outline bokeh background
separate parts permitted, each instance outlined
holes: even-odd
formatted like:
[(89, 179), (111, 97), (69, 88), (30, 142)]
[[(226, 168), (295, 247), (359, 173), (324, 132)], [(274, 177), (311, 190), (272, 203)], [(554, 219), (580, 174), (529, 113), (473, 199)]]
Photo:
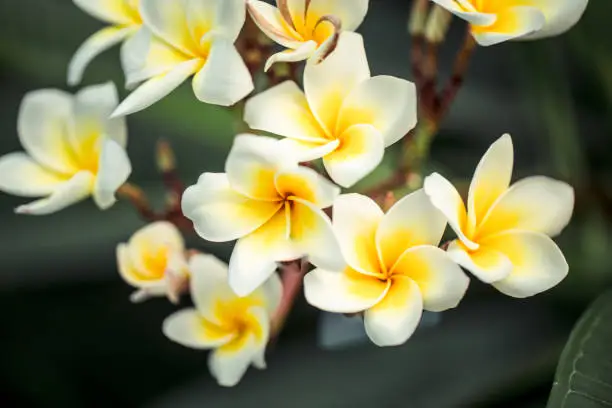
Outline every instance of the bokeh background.
[[(120, 280), (115, 263), (115, 246), (144, 224), (129, 204), (120, 202), (107, 212), (100, 212), (88, 201), (51, 216), (32, 218), (14, 215), (12, 209), (24, 200), (0, 195), (0, 402), (2, 406), (35, 407), (239, 407), (410, 407), (419, 408), (474, 407), (545, 407), (559, 356), (573, 326), (589, 302), (609, 285), (612, 275), (610, 251), (612, 208), (612, 54), (609, 18), (612, 6), (607, 0), (592, 0), (581, 23), (566, 36), (534, 43), (511, 43), (477, 50), (466, 82), (433, 145), (429, 166), (466, 182), (487, 146), (504, 132), (513, 133), (517, 161), (514, 179), (533, 174), (545, 174), (569, 181), (577, 188), (577, 204), (574, 219), (559, 240), (571, 266), (569, 278), (549, 293), (527, 300), (508, 299), (474, 280), (461, 307), (443, 314), (438, 325), (424, 327), (403, 347), (379, 349), (361, 340), (332, 351), (319, 345), (320, 314), (299, 299), (285, 330), (269, 352), (267, 371), (250, 371), (235, 389), (219, 388), (206, 370), (206, 353), (183, 348), (162, 337), (160, 322), (176, 308), (161, 299), (134, 306), (127, 298), (131, 290)], [(67, 89), (65, 77), (68, 60), (81, 42), (102, 25), (75, 7), (70, 0), (0, 0), (0, 155), (20, 149), (16, 133), (16, 116), (21, 99), (27, 91), (49, 87)], [(162, 137), (172, 141), (184, 182), (193, 183), (202, 171), (221, 171), (235, 130), (241, 126), (230, 111), (198, 103), (187, 84), (148, 110), (129, 117), (129, 153), (134, 166), (133, 181), (144, 187), (152, 197), (162, 198), (161, 183), (153, 161), (156, 140)], [(410, 78), (408, 22), (409, 0), (371, 0), (371, 10), (361, 29), (373, 73)], [(114, 80), (124, 93), (117, 48), (97, 59), (86, 73), (85, 84)], [(463, 24), (455, 21), (441, 55), (443, 73), (462, 38)], [(189, 245), (228, 258), (230, 245), (208, 244), (192, 236)], [(383, 165), (370, 181), (383, 177), (390, 165)]]

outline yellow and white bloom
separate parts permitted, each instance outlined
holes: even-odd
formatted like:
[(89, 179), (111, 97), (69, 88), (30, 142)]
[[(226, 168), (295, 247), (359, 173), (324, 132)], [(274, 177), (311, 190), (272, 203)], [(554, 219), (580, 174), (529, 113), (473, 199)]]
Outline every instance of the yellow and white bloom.
[(354, 33), (346, 32), (341, 34), (337, 49), (321, 64), (307, 64), (304, 75), (304, 92), (293, 82), (287, 81), (248, 100), (245, 109), (245, 120), (252, 129), (262, 130), (286, 137), (281, 143), (289, 150), (296, 152), (300, 161), (307, 161), (322, 157), (326, 169), (333, 181), (344, 187), (350, 187), (369, 173), (381, 162), (386, 147), (398, 141), (415, 126), (417, 119), (416, 89), (411, 82), (388, 76), (371, 77), (361, 35)]
[(369, 0), (276, 0), (277, 8), (261, 0), (247, 0), (248, 10), (253, 20), (264, 33), (271, 39), (288, 49), (270, 57), (265, 66), (265, 72), (277, 61), (292, 62), (305, 60), (316, 54), (323, 58), (332, 51), (340, 31), (353, 31), (357, 29), (367, 15)]
[(81, 82), (85, 69), (93, 59), (103, 52), (117, 44), (129, 38), (139, 30), (142, 24), (139, 9), (139, 0), (73, 0), (75, 4), (88, 14), (111, 25), (98, 31), (88, 38), (78, 49), (70, 62), (68, 70), (68, 83), (72, 86), (77, 85)]
[(169, 222), (162, 221), (150, 224), (136, 232), (127, 243), (122, 243), (117, 246), (117, 260), (119, 273), (127, 283), (138, 289), (131, 297), (132, 301), (139, 302), (153, 296), (167, 296), (173, 303), (177, 303), (179, 296), (189, 279), (189, 272), (185, 252), (185, 247), (183, 239), (177, 228)]
[(304, 284), (306, 299), (311, 304), (323, 310), (338, 313), (363, 313), (366, 332), (372, 341), (379, 346), (390, 346), (402, 344), (410, 337), (418, 325), (423, 309), (437, 312), (456, 307), (466, 292), (469, 280), (456, 263), (451, 260), (444, 251), (437, 248), (446, 226), (446, 220), (431, 204), (428, 198), (421, 189), (399, 200), (385, 215), (374, 201), (365, 196), (354, 194), (340, 196), (333, 205), (333, 226), (339, 241), (347, 266), (338, 270), (316, 269), (305, 276)]
[(571, 28), (579, 21), (587, 6), (589, 0), (431, 0), (469, 23), (475, 40), (482, 46), (488, 46), (511, 40), (525, 40), (545, 38), (562, 34)]
[(552, 288), (565, 278), (568, 272), (568, 265), (561, 251), (550, 237), (558, 235), (568, 223), (573, 212), (574, 200), (574, 189), (566, 183), (539, 176), (526, 178), (510, 186), (513, 166), (513, 147), (510, 135), (504, 135), (491, 146), (479, 163), (470, 186), (467, 210), (459, 194), (450, 182), (435, 172), (424, 180), (424, 189), (434, 205), (446, 216), (450, 225), (460, 238), (449, 245), (448, 252), (451, 257), (485, 283), (490, 283), (504, 294), (520, 298), (531, 296)]
[(124, 48), (122, 57), (128, 88), (144, 81), (118, 108), (112, 115), (116, 116), (130, 114), (146, 108), (166, 96), (194, 74), (192, 85), (195, 96), (202, 102), (226, 106), (232, 105), (242, 99), (253, 90), (253, 82), (247, 67), (236, 49), (234, 43), (244, 24), (246, 15), (244, 0), (141, 0), (140, 11), (145, 25)]
[(260, 369), (265, 369), (265, 349), (269, 338), (271, 317), (279, 305), (282, 292), (282, 286), (276, 273), (247, 297), (237, 297), (227, 283), (227, 265), (210, 255), (194, 255), (189, 262), (191, 274), (190, 289), (195, 308), (182, 310), (168, 317), (163, 324), (163, 332), (169, 339), (184, 346), (196, 349), (214, 349), (209, 355), (208, 363), (209, 369), (220, 385), (230, 387), (238, 383), (251, 364)]
[(18, 133), (20, 141), (26, 152), (16, 152), (0, 157), (0, 191), (24, 197), (47, 197), (17, 208), (16, 213), (41, 215), (56, 212), (91, 195), (99, 208), (106, 209), (114, 204), (116, 191), (127, 179), (132, 169), (126, 152), (127, 132), (125, 119), (109, 119), (109, 115), (118, 104), (117, 88), (111, 83), (85, 88), (74, 96), (59, 90), (49, 89), (34, 91), (25, 96), (20, 107), (18, 122)]
[(194, 222), (195, 231), (204, 239), (215, 242), (238, 240), (231, 256), (229, 267), (229, 284), (238, 295), (248, 295), (274, 272), (278, 262), (293, 260), (308, 256), (310, 261), (317, 265), (336, 265), (339, 249), (328, 218), (321, 209), (331, 206), (340, 190), (312, 169), (298, 166), (282, 148), (276, 139), (261, 136), (238, 135), (226, 161), (226, 173), (204, 173), (195, 185), (188, 188), (183, 195), (182, 204), (183, 214)]

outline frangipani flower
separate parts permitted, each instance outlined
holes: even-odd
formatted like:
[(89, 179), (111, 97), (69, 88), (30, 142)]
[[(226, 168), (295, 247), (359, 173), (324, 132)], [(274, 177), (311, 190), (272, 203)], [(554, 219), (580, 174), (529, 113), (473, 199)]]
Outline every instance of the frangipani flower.
[(494, 45), (509, 40), (524, 40), (537, 39), (559, 35), (567, 31), (579, 21), (587, 6), (589, 0), (431, 0), (433, 1), (469, 23), (475, 40), (482, 46)]
[(307, 64), (304, 75), (304, 94), (294, 82), (288, 81), (259, 94), (248, 100), (245, 109), (245, 120), (251, 128), (269, 132), (288, 137), (280, 142), (288, 149), (297, 153), (301, 162), (322, 157), (326, 169), (333, 181), (344, 187), (350, 187), (369, 173), (381, 162), (386, 147), (398, 141), (415, 126), (417, 118), (416, 91), (413, 84), (404, 80), (388, 76), (371, 77), (361, 35), (347, 32), (341, 34), (337, 49), (321, 64)]
[(468, 278), (438, 245), (446, 226), (446, 220), (432, 205), (422, 190), (418, 190), (397, 202), (386, 215), (369, 197), (356, 194), (342, 195), (335, 201), (333, 208), (333, 226), (339, 241), (347, 266), (338, 270), (317, 269), (307, 274), (304, 281), (306, 298), (309, 303), (323, 310), (339, 313), (355, 313), (364, 312), (365, 329), (371, 340), (379, 346), (389, 346), (402, 344), (410, 337), (418, 325), (423, 309), (435, 312), (455, 308), (468, 288)]
[(145, 300), (152, 296), (167, 296), (173, 303), (177, 303), (180, 295), (189, 279), (189, 274), (185, 252), (184, 242), (180, 233), (174, 225), (168, 222), (160, 221), (148, 225), (136, 232), (126, 244), (122, 243), (117, 246), (117, 259), (119, 272), (126, 282), (139, 290), (134, 293), (131, 298), (134, 302)]
[(98, 31), (88, 38), (78, 49), (70, 62), (68, 70), (68, 83), (72, 86), (77, 85), (81, 82), (85, 69), (94, 58), (111, 47), (129, 38), (140, 29), (142, 22), (139, 11), (139, 0), (73, 0), (75, 4), (87, 13), (96, 18), (111, 25)]
[(427, 177), (424, 182), (424, 189), (434, 205), (446, 216), (450, 225), (460, 238), (449, 245), (448, 252), (451, 257), (485, 283), (491, 283), (500, 291), (510, 296), (521, 298), (534, 295), (554, 287), (567, 276), (568, 268), (566, 260), (557, 245), (549, 238), (558, 235), (571, 219), (574, 203), (574, 191), (568, 184), (540, 176), (526, 178), (510, 186), (513, 166), (513, 147), (510, 135), (504, 135), (491, 146), (479, 163), (470, 186), (467, 210), (459, 194), (449, 181), (435, 173)]
[(346, 31), (353, 31), (357, 29), (367, 14), (369, 0), (276, 0), (277, 8), (259, 0), (247, 0), (248, 9), (253, 20), (258, 26), (269, 38), (288, 49), (270, 57), (265, 66), (265, 72), (277, 61), (293, 62), (305, 60), (317, 53), (322, 60), (333, 49), (341, 30)]
[(279, 305), (282, 292), (282, 287), (278, 277), (275, 273), (266, 282), (247, 297), (238, 298), (227, 284), (227, 265), (210, 255), (195, 255), (190, 259), (189, 268), (191, 272), (190, 289), (195, 308), (182, 310), (168, 317), (163, 324), (163, 332), (170, 339), (184, 346), (196, 349), (215, 349), (209, 355), (208, 363), (209, 369), (220, 385), (231, 387), (238, 383), (251, 364), (260, 369), (266, 369), (265, 350), (269, 338), (271, 317)]
[(56, 212), (91, 195), (100, 209), (107, 209), (116, 201), (114, 193), (127, 179), (131, 171), (131, 165), (125, 150), (127, 139), (125, 119), (109, 119), (109, 115), (118, 103), (117, 91), (112, 83), (85, 88), (74, 96), (56, 89), (47, 89), (31, 92), (24, 97), (20, 108), (18, 120), (18, 133), (20, 141), (26, 152), (16, 152), (0, 157), (0, 191), (24, 197), (47, 197), (17, 208), (16, 213), (41, 215)]
[(145, 26), (124, 48), (122, 56), (128, 87), (144, 81), (114, 112), (113, 116), (126, 115), (146, 108), (163, 98), (194, 74), (192, 85), (196, 97), (203, 102), (226, 106), (232, 105), (243, 98), (253, 90), (253, 82), (247, 67), (236, 49), (234, 43), (245, 21), (245, 0), (141, 0), (140, 10)]
[(229, 265), (229, 284), (238, 295), (248, 295), (275, 271), (277, 262), (295, 260), (307, 255), (313, 264), (336, 265), (339, 249), (328, 218), (321, 209), (331, 206), (339, 192), (338, 188), (311, 169), (298, 166), (282, 148), (276, 139), (250, 135), (238, 135), (226, 163), (226, 173), (204, 173), (196, 184), (185, 191), (182, 201), (183, 214), (194, 222), (195, 231), (204, 239), (215, 242), (238, 240), (232, 254)]

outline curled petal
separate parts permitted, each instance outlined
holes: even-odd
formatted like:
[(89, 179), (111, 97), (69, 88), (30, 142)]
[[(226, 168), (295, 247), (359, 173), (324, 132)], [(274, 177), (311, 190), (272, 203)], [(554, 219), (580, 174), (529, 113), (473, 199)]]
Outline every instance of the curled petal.
[(499, 281), (509, 276), (513, 269), (513, 265), (506, 255), (495, 248), (482, 245), (476, 250), (470, 251), (459, 241), (454, 241), (449, 246), (447, 252), (451, 259), (466, 269), (483, 282), (486, 283), (491, 283)]
[(482, 46), (488, 46), (497, 44), (506, 41), (520, 38), (539, 31), (544, 27), (546, 21), (543, 13), (536, 8), (530, 7), (512, 7), (497, 13), (497, 20), (492, 24), (482, 28), (477, 26), (472, 26), (472, 32), (476, 41)]
[(306, 60), (312, 56), (317, 49), (318, 45), (316, 42), (311, 40), (309, 41), (298, 43), (294, 49), (290, 49), (274, 54), (268, 58), (265, 64), (264, 68), (264, 72), (266, 72), (277, 62), (297, 62), (301, 61)]
[(337, 139), (329, 142), (323, 142), (323, 144), (304, 141), (300, 140), (286, 138), (279, 141), (279, 144), (282, 145), (282, 148), (289, 152), (301, 163), (312, 161), (326, 156), (335, 151), (340, 145), (340, 140)]
[(337, 313), (357, 313), (369, 309), (381, 301), (388, 292), (391, 281), (383, 281), (371, 276), (364, 275), (350, 268), (346, 268), (342, 271), (331, 271), (323, 269), (316, 269), (308, 273), (304, 279), (304, 293), (308, 303), (322, 310)]
[(115, 140), (105, 139), (102, 144), (99, 162), (99, 169), (93, 191), (93, 199), (100, 209), (108, 209), (116, 202), (115, 193), (127, 180), (132, 170), (131, 164), (126, 152)]
[(520, 39), (537, 39), (554, 36), (564, 33), (575, 25), (581, 18), (588, 4), (588, 0), (532, 0), (530, 3), (531, 6), (536, 7), (543, 13), (546, 19), (546, 23), (544, 27), (535, 33)]
[(246, 2), (248, 10), (253, 20), (262, 31), (271, 39), (281, 45), (288, 48), (297, 49), (302, 42), (301, 38), (290, 25), (288, 25), (279, 8), (276, 8), (271, 5), (259, 0), (250, 0)]
[(68, 77), (67, 81), (70, 86), (77, 86), (82, 80), (85, 69), (94, 58), (115, 45), (123, 41), (128, 36), (134, 32), (136, 28), (130, 27), (125, 28), (112, 26), (103, 29), (93, 34), (81, 45), (72, 58), (69, 64), (68, 71)]
[(84, 11), (100, 20), (104, 21), (111, 24), (125, 25), (135, 22), (131, 15), (130, 9), (125, 0), (72, 0), (76, 5)]
[(461, 1), (463, 7), (462, 8), (456, 0), (431, 0), (434, 2), (471, 24), (477, 26), (489, 26), (495, 22), (497, 18), (495, 14), (478, 12), (468, 1)]
[(423, 308), (423, 301), (418, 285), (409, 278), (400, 275), (392, 277), (392, 282), (388, 291), (384, 298), (377, 304), (364, 312), (364, 321), (367, 335), (377, 346), (393, 346), (400, 345), (406, 342), (416, 329), (421, 319)]
[(171, 340), (184, 346), (195, 349), (207, 349), (219, 347), (229, 342), (235, 337), (235, 333), (228, 331), (222, 327), (209, 322), (203, 318), (195, 309), (186, 309), (175, 313), (164, 320), (162, 328), (163, 334)]
[(15, 210), (17, 214), (40, 215), (47, 215), (61, 210), (84, 199), (90, 195), (94, 181), (94, 177), (89, 171), (83, 171), (77, 173), (69, 180), (60, 185), (50, 196), (19, 207)]

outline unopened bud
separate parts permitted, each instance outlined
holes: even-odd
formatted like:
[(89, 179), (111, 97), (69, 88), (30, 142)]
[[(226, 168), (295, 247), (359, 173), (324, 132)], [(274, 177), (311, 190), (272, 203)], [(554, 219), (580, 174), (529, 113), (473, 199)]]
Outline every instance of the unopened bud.
[(428, 42), (438, 44), (443, 41), (449, 29), (452, 18), (452, 13), (441, 7), (436, 5), (430, 13), (427, 22), (425, 29), (425, 37)]
[(176, 165), (174, 153), (169, 143), (164, 140), (160, 140), (157, 145), (156, 159), (157, 165), (161, 172), (166, 173), (174, 171), (176, 167)]

